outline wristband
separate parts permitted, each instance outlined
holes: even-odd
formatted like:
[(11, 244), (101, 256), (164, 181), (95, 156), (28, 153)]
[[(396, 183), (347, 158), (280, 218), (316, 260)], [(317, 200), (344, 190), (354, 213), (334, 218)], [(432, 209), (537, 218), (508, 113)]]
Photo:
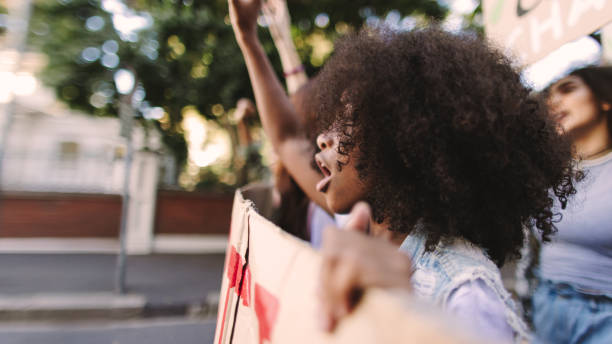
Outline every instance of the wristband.
[(304, 71), (304, 65), (300, 65), (289, 71), (284, 71), (283, 73), (284, 77), (286, 77), (294, 75)]

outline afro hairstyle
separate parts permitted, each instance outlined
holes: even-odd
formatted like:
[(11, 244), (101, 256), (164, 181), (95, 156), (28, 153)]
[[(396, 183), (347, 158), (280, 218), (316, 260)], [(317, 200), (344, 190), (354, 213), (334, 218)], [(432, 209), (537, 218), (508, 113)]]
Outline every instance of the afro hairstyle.
[(371, 205), (375, 222), (388, 223), (391, 230), (407, 233), (418, 231), (425, 236), (427, 249), (432, 250), (442, 241), (461, 237), (482, 248), (499, 267), (508, 259), (520, 256), (526, 228), (537, 228), (546, 241), (556, 229), (554, 224), (560, 217), (551, 210), (556, 197), (564, 208), (568, 197), (575, 193), (575, 171), (570, 142), (558, 134), (543, 102), (530, 95), (531, 91), (522, 81), (519, 73), (508, 58), (481, 39), (468, 33), (450, 33), (434, 26), (410, 31), (398, 31), (382, 28), (365, 28), (336, 42), (335, 51), (318, 76), (315, 92), (318, 132), (335, 131), (339, 136), (338, 152), (353, 159), (360, 178), (366, 185), (366, 200)]

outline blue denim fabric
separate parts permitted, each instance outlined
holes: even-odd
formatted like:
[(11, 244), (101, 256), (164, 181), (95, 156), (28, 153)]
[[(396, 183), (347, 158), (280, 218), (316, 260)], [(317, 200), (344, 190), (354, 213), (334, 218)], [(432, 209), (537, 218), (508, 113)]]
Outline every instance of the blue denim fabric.
[(516, 306), (510, 295), (504, 288), (498, 267), (484, 254), (483, 250), (462, 239), (456, 239), (451, 243), (445, 244), (441, 243), (433, 250), (429, 252), (425, 250), (425, 240), (423, 236), (414, 233), (408, 235), (400, 247), (400, 251), (404, 252), (412, 259), (415, 271), (412, 278), (414, 292), (421, 298), (445, 308), (448, 300), (453, 291), (466, 282), (480, 279), (496, 293), (505, 305), (507, 322), (515, 332), (517, 342), (530, 338), (525, 324), (517, 312)]
[(554, 283), (550, 281), (541, 281), (533, 297), (533, 319), (535, 331), (535, 343), (552, 343), (556, 344), (571, 343), (612, 343), (612, 299), (606, 296), (585, 294), (577, 291), (571, 285), (563, 283)]

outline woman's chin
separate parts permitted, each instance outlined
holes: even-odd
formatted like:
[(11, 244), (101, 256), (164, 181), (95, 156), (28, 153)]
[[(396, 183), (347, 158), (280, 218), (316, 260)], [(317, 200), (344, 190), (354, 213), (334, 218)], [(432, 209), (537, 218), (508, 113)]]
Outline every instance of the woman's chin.
[(345, 214), (349, 213), (355, 203), (356, 202), (350, 203), (352, 202), (339, 202), (336, 200), (330, 199), (328, 196), (327, 201), (328, 207), (329, 207), (331, 211), (337, 214)]

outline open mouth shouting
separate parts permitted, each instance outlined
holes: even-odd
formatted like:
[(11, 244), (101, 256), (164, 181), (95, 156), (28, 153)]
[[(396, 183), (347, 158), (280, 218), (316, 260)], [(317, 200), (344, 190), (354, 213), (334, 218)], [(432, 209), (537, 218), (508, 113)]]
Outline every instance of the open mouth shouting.
[(324, 177), (322, 180), (317, 183), (316, 188), (317, 191), (325, 193), (327, 190), (331, 181), (331, 172), (330, 170), (325, 163), (322, 158), (321, 158), (317, 155), (315, 158), (317, 164), (322, 173), (323, 173)]

